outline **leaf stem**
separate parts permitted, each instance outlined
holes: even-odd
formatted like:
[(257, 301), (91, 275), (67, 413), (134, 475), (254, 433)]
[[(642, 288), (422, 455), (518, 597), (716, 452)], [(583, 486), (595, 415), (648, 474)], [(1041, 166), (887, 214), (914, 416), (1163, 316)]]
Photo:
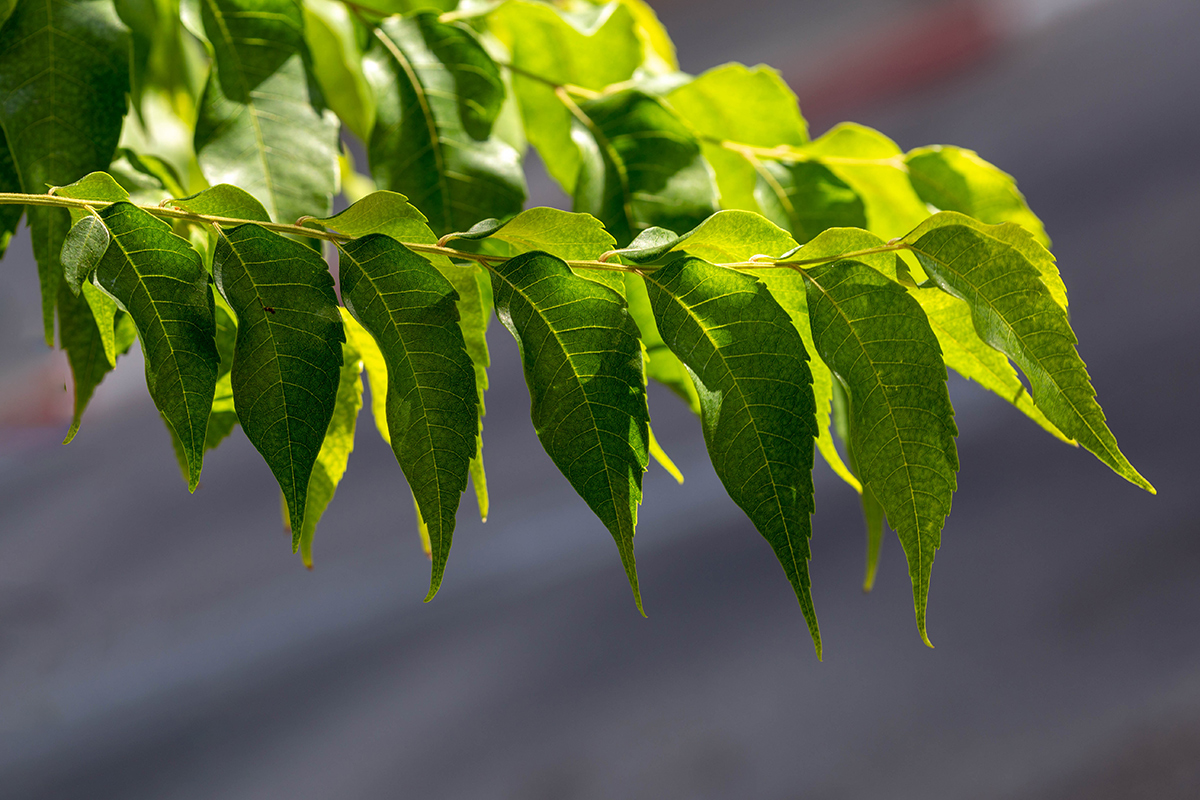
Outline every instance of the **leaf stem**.
[[(136, 205), (140, 209), (158, 217), (180, 220), (195, 224), (233, 227), (244, 224), (254, 224), (274, 232), (320, 239), (338, 244), (354, 240), (354, 237), (317, 227), (206, 215), (171, 207)], [(756, 260), (714, 264), (720, 267), (741, 270), (754, 270), (788, 268), (792, 269), (874, 254), (909, 249), (909, 245), (897, 240), (878, 247), (809, 259), (784, 259), (768, 258)], [(92, 212), (120, 201), (76, 199), (53, 194), (32, 194), (0, 192), (0, 205), (25, 205), (78, 208)], [(509, 257), (471, 252), (435, 244), (399, 242), (411, 251), (445, 256), (452, 259), (476, 262), (486, 268), (507, 261)], [(651, 265), (626, 265), (597, 260), (565, 260), (569, 267), (644, 274), (658, 268)]]

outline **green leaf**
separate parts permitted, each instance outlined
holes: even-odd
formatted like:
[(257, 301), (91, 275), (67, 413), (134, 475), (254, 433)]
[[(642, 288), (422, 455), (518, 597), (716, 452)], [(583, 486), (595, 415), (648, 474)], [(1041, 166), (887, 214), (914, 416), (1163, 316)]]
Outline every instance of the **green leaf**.
[(611, 84), (629, 80), (643, 60), (643, 45), (639, 38), (633, 9), (613, 4), (606, 6), (590, 28), (580, 29), (550, 4), (510, 0), (489, 14), (488, 28), (508, 48), (513, 69), (512, 85), (520, 106), (528, 140), (537, 150), (548, 172), (568, 194), (573, 194), (581, 164), (580, 148), (571, 140), (572, 113), (555, 90), (555, 86), (569, 85), (599, 92)]
[(347, 5), (331, 0), (304, 0), (302, 5), (304, 18), (304, 34), (312, 60), (313, 73), (330, 107), (344, 124), (362, 141), (367, 141), (374, 123), (375, 111), (374, 95), (363, 73), (361, 40), (366, 37), (365, 26), (354, 17)]
[[(97, 298), (86, 291), (77, 296), (72, 293), (64, 282), (60, 282), (57, 291), (56, 306), (58, 314), (59, 340), (67, 355), (73, 381), (74, 408), (72, 421), (63, 443), (70, 443), (78, 432), (83, 414), (97, 386), (112, 368), (116, 353), (126, 351), (133, 340), (132, 325), (126, 314), (118, 314), (117, 305), (92, 286)], [(114, 358), (110, 363), (106, 351), (111, 339)]]
[(1077, 342), (1064, 309), (1057, 303), (1038, 270), (1016, 245), (1005, 239), (1016, 225), (988, 226), (953, 212), (943, 212), (904, 238), (924, 269), (941, 289), (967, 302), (979, 338), (1015, 361), (1031, 384), (1034, 403), (1061, 432), (1084, 446), (1118, 474), (1153, 494), (1155, 490), (1122, 455), (1100, 409), (1084, 363), (1074, 349)]
[(1050, 243), (1041, 220), (1031, 211), (1014, 178), (978, 156), (974, 151), (951, 146), (934, 145), (910, 151), (904, 158), (912, 185), (923, 201), (941, 210), (956, 211), (989, 224), (1013, 222), (1028, 230), (1041, 245), (1049, 247)]
[[(25, 192), (42, 193), (49, 187), (68, 184), (88, 173), (108, 168), (121, 131), (129, 85), (128, 67), (129, 37), (108, 0), (47, 0), (43, 2), (20, 2), (0, 31), (0, 109), (0, 123)], [(66, 212), (58, 208), (30, 208), (28, 213), (42, 294), (44, 332), (47, 344), (53, 346), (54, 309), (62, 270), (59, 255), (68, 227)]]
[[(317, 525), (333, 497), (346, 469), (348, 459), (353, 448), (357, 418), (362, 405), (363, 384), (361, 376), (363, 364), (352, 337), (348, 336), (343, 346), (343, 361), (333, 415), (314, 466), (308, 489), (305, 517), (300, 537), (300, 552), (304, 565), (312, 569), (312, 544)], [(344, 324), (350, 316), (345, 309), (341, 309)]]
[(408, 481), (428, 529), (434, 567), (427, 601), (437, 595), (451, 545), (459, 499), (466, 487), (469, 464), (476, 454), (478, 415), (475, 374), (458, 325), (455, 304), (458, 298), (452, 286), (428, 261), (387, 236), (375, 234), (340, 245), (342, 294), (346, 306), (377, 342), (387, 364), (387, 422), (392, 449)]
[(678, 233), (692, 229), (717, 209), (716, 185), (710, 168), (700, 154), (699, 144), (688, 130), (658, 99), (632, 89), (578, 103), (575, 140), (585, 146), (583, 163), (574, 195), (574, 210), (590, 213), (601, 221), (620, 244), (628, 243), (641, 231), (655, 225)]
[(927, 207), (914, 190), (905, 167), (903, 153), (892, 140), (875, 130), (851, 123), (842, 123), (809, 144), (793, 149), (796, 162), (815, 162), (823, 165), (861, 198), (866, 216), (866, 228), (886, 240), (903, 235), (930, 215)]
[[(757, 254), (777, 256), (795, 249), (795, 241), (786, 232), (759, 215), (742, 211), (731, 210), (719, 212), (699, 227), (679, 246), (680, 250), (712, 262), (746, 262)], [(789, 269), (764, 269), (755, 271), (755, 275), (770, 291), (774, 298), (788, 314), (804, 342), (806, 352), (815, 352), (808, 312), (806, 289), (801, 274)], [(833, 443), (830, 431), (830, 405), (833, 388), (832, 375), (824, 363), (816, 359), (809, 363), (812, 380), (818, 436), (816, 446), (833, 471), (857, 491), (861, 491), (861, 485), (841, 459)], [(850, 242), (835, 233), (835, 229), (824, 233), (800, 251), (817, 256), (832, 255), (856, 249)]]
[(84, 281), (94, 270), (104, 255), (111, 241), (111, 236), (106, 225), (98, 216), (88, 214), (80, 219), (70, 230), (64, 240), (61, 260), (64, 266), (64, 278), (66, 286), (75, 294), (79, 294)]
[[(381, 191), (369, 195), (334, 217), (316, 221), (349, 236), (362, 237), (374, 233), (381, 233), (399, 241), (420, 244), (435, 244), (438, 238), (429, 227), (423, 214), (406, 201), (404, 196), (393, 192)], [(445, 255), (423, 254), (424, 258), (434, 265), (451, 284), (458, 295), (457, 309), (465, 346), (474, 366), (480, 417), (485, 413), (484, 394), (488, 387), (487, 369), (490, 363), (486, 334), (491, 312), (481, 293), (481, 270), (477, 264), (453, 264)], [(481, 518), (486, 521), (489, 506), (486, 477), (482, 455), (482, 422), (471, 466), (471, 474)], [(375, 384), (369, 358), (364, 355), (373, 388)], [(390, 442), (389, 437), (380, 429), (385, 439)], [(382, 404), (382, 391), (379, 400)]]
[(667, 32), (650, 5), (643, 0), (617, 0), (631, 12), (637, 24), (637, 35), (643, 45), (645, 57), (642, 67), (651, 74), (655, 75), (673, 72), (679, 69), (674, 45)]
[(222, 231), (214, 256), (214, 278), (238, 318), (238, 329), (231, 378), (236, 413), (246, 434), (278, 480), (289, 509), (294, 550), (299, 546), (311, 474), (335, 407), (342, 363), (341, 343), (346, 340), (331, 276), (322, 257), (306, 246), (250, 223)]
[(725, 141), (766, 148), (782, 145), (800, 146), (808, 142), (807, 125), (800, 112), (796, 96), (774, 69), (761, 65), (750, 68), (738, 63), (730, 63), (712, 69), (668, 93), (666, 100), (685, 123), (700, 137), (703, 154), (715, 172), (723, 208), (758, 210), (759, 204), (755, 196), (757, 174), (755, 163), (744, 154), (721, 146)]
[(182, 187), (182, 183), (174, 168), (165, 160), (153, 155), (141, 155), (128, 148), (122, 148), (118, 153), (118, 158), (109, 166), (109, 172), (119, 185), (129, 193), (130, 202), (140, 205), (156, 205), (164, 200), (186, 194)]
[(311, 94), (302, 59), (302, 18), (300, 8), (291, 0), (202, 0), (201, 10), (205, 32), (214, 50), (215, 65), (203, 95), (195, 131), (195, 148), (204, 177), (212, 184), (226, 183), (241, 187), (261, 201), (275, 221), (291, 222), (305, 214), (328, 214), (337, 185), (338, 121), (332, 112), (319, 108)]
[(845, 260), (804, 269), (813, 339), (822, 358), (845, 387), (849, 402), (850, 432), (849, 449), (863, 485), (882, 504), (889, 526), (896, 531), (908, 560), (917, 623), (922, 639), (929, 645), (925, 620), (932, 564), (956, 484), (958, 461), (954, 441), (957, 432), (946, 386), (947, 377), (937, 341), (918, 303), (900, 286), (859, 261)]
[(466, 228), (481, 218), (507, 216), (519, 212), (525, 197), (524, 178), (516, 149), (489, 134), (505, 95), (498, 68), (468, 29), (439, 22), (435, 14), (421, 13), (410, 18), (389, 18), (375, 32), (376, 39), (366, 56), (366, 71), (378, 97), (377, 121), (368, 146), (373, 177), (380, 186), (403, 193), (427, 214), (431, 228), (438, 234)]
[(704, 434), (711, 461), (728, 493), (770, 544), (796, 594), (820, 659), (821, 639), (812, 600), (808, 565), (813, 505), (814, 407), (807, 351), (789, 316), (755, 278), (693, 258), (681, 258), (645, 276), (658, 325), (668, 346), (688, 366), (700, 397)]
[(94, 271), (94, 282), (107, 292), (133, 320), (145, 356), (147, 385), (152, 399), (182, 445), (188, 464), (188, 490), (195, 490), (201, 470), (208, 419), (213, 401), (219, 358), (216, 347), (213, 302), (207, 273), (197, 253), (165, 223), (129, 203), (119, 202), (99, 211), (99, 218), (107, 228), (112, 240)]
[(573, 274), (564, 262), (548, 254), (526, 253), (493, 267), (492, 277), (497, 316), (517, 340), (532, 401), (531, 414), (535, 430), (547, 454), (614, 537), (638, 607), (642, 611), (633, 548), (637, 506), (641, 499), (641, 480), (648, 461), (648, 415), (637, 327), (626, 311), (619, 295), (606, 287)]
[(188, 197), (171, 199), (169, 205), (190, 212), (203, 215), (264, 222), (272, 221), (264, 206), (253, 196), (239, 187), (227, 184), (220, 184)]
[(773, 161), (763, 161), (756, 164), (758, 175), (755, 187), (755, 198), (764, 215), (774, 223), (790, 231), (798, 242), (806, 243), (826, 229), (842, 227), (866, 227), (867, 219), (863, 199), (855, 190), (824, 164), (813, 162), (784, 163)]

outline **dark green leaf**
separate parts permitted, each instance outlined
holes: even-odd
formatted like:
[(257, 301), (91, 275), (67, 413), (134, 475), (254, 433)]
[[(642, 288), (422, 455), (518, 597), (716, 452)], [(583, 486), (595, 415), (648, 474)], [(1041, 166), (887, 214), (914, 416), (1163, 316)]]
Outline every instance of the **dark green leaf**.
[(207, 425), (212, 405), (219, 361), (216, 347), (212, 297), (207, 273), (199, 257), (186, 241), (174, 235), (167, 224), (132, 205), (118, 202), (99, 212), (99, 218), (108, 229), (112, 240), (94, 272), (94, 282), (106, 291), (132, 317), (145, 356), (147, 385), (152, 399), (181, 442), (189, 465), (188, 488), (194, 491), (200, 476)]
[(1059, 430), (1084, 446), (1118, 474), (1150, 492), (1156, 491), (1124, 457), (1107, 425), (1084, 364), (1074, 348), (1077, 342), (1064, 309), (1056, 302), (1036, 266), (1007, 239), (1015, 225), (988, 226), (953, 212), (943, 212), (905, 237), (922, 266), (941, 289), (967, 302), (979, 337), (1014, 361), (1030, 382), (1034, 403)]
[(577, 142), (585, 145), (583, 163), (574, 195), (574, 209), (597, 216), (620, 244), (629, 243), (641, 231), (654, 225), (679, 233), (692, 229), (718, 208), (716, 186), (711, 170), (700, 154), (699, 145), (687, 128), (656, 98), (632, 89), (578, 103)]
[(573, 274), (566, 264), (553, 256), (535, 252), (524, 254), (496, 266), (492, 275), (497, 315), (517, 340), (532, 401), (532, 418), (536, 433), (553, 462), (613, 535), (640, 611), (641, 605), (633, 548), (637, 506), (641, 499), (641, 480), (648, 461), (648, 416), (638, 332), (619, 295), (606, 287)]
[(376, 39), (366, 57), (378, 104), (376, 125), (368, 146), (372, 173), (379, 186), (403, 193), (428, 216), (430, 226), (438, 234), (465, 229), (483, 217), (504, 217), (520, 211), (526, 193), (517, 151), (489, 133), (505, 94), (498, 68), (471, 32), (462, 27), (441, 23), (434, 14), (422, 13), (409, 18), (391, 18), (376, 30)]
[(251, 223), (223, 231), (214, 254), (214, 274), (217, 284), (238, 318), (237, 338), (231, 374), (233, 395), (238, 418), (250, 441), (263, 456), (278, 481), (289, 508), (294, 549), (299, 546), (311, 473), (335, 407), (342, 363), (341, 343), (346, 340), (331, 276), (322, 257), (309, 248)]
[[(113, 342), (114, 362), (118, 344), (124, 351), (132, 342), (132, 326), (126, 315), (120, 314), (126, 324), (118, 326), (117, 306), (99, 290), (91, 287), (100, 298), (90, 298), (86, 292), (79, 295), (73, 295), (64, 282), (60, 282), (57, 291), (57, 305), (60, 341), (67, 355), (73, 381), (74, 407), (72, 422), (63, 443), (68, 444), (79, 430), (82, 415), (96, 387), (113, 367), (106, 354), (107, 342)], [(107, 337), (100, 332), (107, 329)], [(89, 300), (96, 300), (95, 307)]]
[(455, 304), (458, 298), (452, 286), (428, 261), (387, 236), (375, 234), (340, 245), (342, 294), (347, 307), (378, 343), (387, 365), (387, 421), (392, 449), (408, 481), (429, 532), (433, 565), (428, 601), (434, 597), (441, 582), (451, 544), (457, 508), (466, 485), (469, 465), (476, 454), (478, 415), (475, 375), (457, 320)]
[[(43, 2), (20, 2), (0, 32), (0, 112), (0, 121), (25, 192), (42, 193), (49, 187), (68, 184), (91, 172), (107, 168), (115, 151), (125, 112), (128, 87), (128, 32), (118, 19), (109, 0), (47, 0)], [(66, 211), (53, 208), (30, 208), (29, 215), (41, 287), (44, 330), (47, 344), (53, 345), (54, 308), (62, 269), (59, 258), (63, 240), (69, 228)]]
[(819, 657), (823, 648), (812, 600), (808, 567), (813, 497), (812, 473), (816, 435), (815, 410), (807, 351), (789, 316), (755, 278), (693, 258), (682, 258), (648, 274), (646, 280), (657, 323), (667, 345), (689, 367), (700, 399), (705, 440), (715, 470), (733, 501), (742, 508), (773, 549), (795, 591)]
[(71, 229), (65, 238), (61, 258), (64, 268), (64, 276), (67, 287), (76, 295), (80, 293), (83, 282), (94, 270), (107, 250), (111, 239), (107, 226), (98, 216), (88, 215), (80, 219)]
[[(374, 233), (381, 233), (399, 241), (421, 244), (435, 244), (438, 238), (429, 227), (424, 216), (401, 195), (384, 190), (367, 196), (336, 216), (318, 221), (348, 236), (361, 237)], [(453, 264), (445, 255), (427, 254), (423, 257), (431, 262), (452, 285), (458, 295), (457, 310), (466, 348), (474, 365), (480, 416), (484, 414), (484, 394), (488, 387), (487, 369), (490, 362), (486, 334), (491, 312), (481, 292), (482, 270), (475, 264)], [(477, 439), (476, 455), (471, 465), (471, 474), (481, 518), (486, 521), (489, 506), (486, 477), (482, 455), (482, 422)], [(366, 351), (360, 347), (372, 375)], [(374, 396), (376, 379), (371, 377)], [(382, 428), (385, 440), (390, 441)]]
[(870, 490), (884, 508), (889, 526), (896, 531), (908, 559), (917, 623), (922, 639), (928, 644), (925, 619), (932, 564), (955, 486), (958, 462), (954, 439), (957, 434), (946, 386), (947, 376), (937, 341), (918, 303), (900, 286), (860, 262), (847, 260), (805, 268), (809, 313), (815, 345), (822, 358), (845, 387), (849, 400), (850, 450), (865, 491)]
[(215, 53), (215, 67), (204, 92), (195, 131), (195, 148), (204, 177), (212, 184), (226, 183), (241, 187), (260, 200), (276, 221), (291, 222), (306, 214), (325, 214), (330, 209), (337, 182), (338, 120), (332, 112), (319, 108), (311, 92), (302, 59), (302, 19), (299, 7), (291, 0), (202, 0), (201, 10), (205, 31)]

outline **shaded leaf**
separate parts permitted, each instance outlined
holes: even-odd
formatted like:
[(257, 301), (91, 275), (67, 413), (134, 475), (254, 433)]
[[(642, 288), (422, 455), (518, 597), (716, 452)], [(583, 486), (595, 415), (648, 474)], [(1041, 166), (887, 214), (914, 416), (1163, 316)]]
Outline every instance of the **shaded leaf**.
[(757, 181), (755, 187), (755, 198), (764, 215), (777, 225), (790, 231), (798, 242), (805, 243), (827, 229), (841, 227), (867, 227), (867, 218), (863, 200), (859, 193), (825, 165), (814, 162), (785, 163), (774, 161), (757, 162)]
[[(940, 288), (967, 302), (979, 337), (1014, 361), (1030, 382), (1034, 403), (1059, 430), (1085, 447), (1121, 476), (1152, 493), (1152, 487), (1124, 457), (1107, 425), (1084, 364), (1075, 350), (1077, 341), (1065, 313), (1043, 281), (1038, 270), (1020, 250), (1004, 238), (1016, 225), (988, 226), (953, 212), (943, 212), (904, 238), (923, 267)], [(1000, 237), (990, 235), (995, 228)]]
[(275, 221), (292, 222), (303, 214), (328, 214), (337, 185), (338, 120), (333, 113), (319, 108), (311, 94), (302, 59), (302, 20), (300, 8), (290, 0), (201, 0), (201, 13), (205, 31), (214, 51), (215, 65), (203, 94), (195, 130), (195, 148), (204, 177), (212, 184), (226, 183), (241, 187), (261, 201)]
[(954, 439), (957, 434), (946, 386), (947, 377), (937, 341), (919, 305), (898, 285), (860, 262), (845, 260), (804, 269), (813, 339), (822, 358), (845, 387), (849, 404), (849, 449), (865, 491), (870, 491), (883, 507), (889, 526), (896, 531), (908, 559), (918, 630), (928, 645), (925, 618), (932, 565), (956, 484), (958, 462)]
[[(42, 194), (48, 187), (68, 184), (91, 172), (105, 169), (112, 159), (121, 129), (129, 84), (128, 67), (129, 37), (108, 0), (47, 0), (43, 2), (19, 2), (0, 32), (0, 110), (0, 123), (24, 191)], [(54, 310), (62, 268), (59, 257), (64, 237), (69, 229), (67, 212), (58, 208), (31, 207), (28, 211), (41, 288), (44, 332), (47, 344), (53, 346)]]
[(468, 29), (439, 22), (435, 14), (421, 13), (409, 18), (390, 18), (375, 31), (376, 39), (367, 54), (365, 69), (377, 96), (377, 122), (368, 146), (373, 177), (380, 186), (403, 193), (423, 210), (436, 234), (466, 228), (481, 218), (507, 216), (520, 211), (525, 197), (524, 177), (516, 150), (489, 134), (505, 95), (497, 66)]
[(238, 325), (231, 381), (236, 412), (247, 437), (264, 458), (279, 483), (289, 509), (294, 550), (299, 545), (310, 478), (336, 403), (342, 360), (341, 344), (345, 338), (332, 278), (322, 257), (306, 246), (250, 223), (222, 231), (214, 256), (214, 278), (237, 317)]
[[(2, 129), (0, 129), (0, 192), (9, 193), (17, 193), (22, 191), (20, 180)], [(3, 256), (9, 241), (16, 230), (24, 210), (24, 205), (0, 205), (0, 257)]]
[(668, 346), (688, 366), (700, 398), (705, 441), (715, 470), (732, 499), (748, 516), (773, 549), (795, 591), (819, 657), (822, 650), (808, 570), (813, 504), (814, 406), (807, 352), (789, 316), (755, 278), (692, 258), (681, 258), (645, 276), (658, 325)]
[[(361, 237), (374, 233), (381, 233), (399, 241), (421, 244), (435, 244), (438, 238), (429, 227), (423, 214), (410, 204), (403, 195), (385, 190), (369, 195), (334, 217), (316, 221), (349, 236)], [(480, 418), (485, 414), (484, 394), (488, 387), (487, 369), (490, 362), (486, 334), (491, 312), (481, 292), (481, 268), (476, 264), (454, 264), (446, 256), (437, 254), (422, 254), (452, 285), (458, 296), (457, 307), (459, 322), (466, 348), (474, 366)], [(482, 421), (480, 423), (475, 456), (471, 464), (471, 474), (481, 518), (486, 521), (488, 510), (487, 482), (482, 455)], [(370, 359), (366, 366), (370, 374)]]
[(491, 274), (498, 317), (517, 340), (532, 401), (531, 414), (536, 434), (553, 462), (613, 535), (637, 604), (642, 611), (633, 548), (637, 506), (641, 499), (641, 480), (648, 461), (648, 414), (637, 329), (618, 294), (604, 286), (574, 275), (564, 262), (552, 256), (537, 252), (523, 254), (496, 266)]
[(658, 99), (632, 89), (578, 103), (575, 141), (585, 147), (583, 163), (574, 194), (574, 209), (598, 217), (620, 245), (630, 242), (643, 229), (658, 226), (678, 233), (692, 229), (717, 209), (716, 185), (710, 168), (700, 154), (699, 144), (688, 130)]
[(350, 311), (377, 342), (387, 365), (387, 423), (392, 449), (410, 485), (428, 531), (433, 563), (430, 591), (425, 600), (432, 599), (440, 585), (452, 541), (456, 511), (466, 486), (469, 464), (476, 454), (478, 415), (475, 373), (457, 324), (454, 288), (428, 261), (387, 236), (375, 234), (340, 245), (342, 297)]

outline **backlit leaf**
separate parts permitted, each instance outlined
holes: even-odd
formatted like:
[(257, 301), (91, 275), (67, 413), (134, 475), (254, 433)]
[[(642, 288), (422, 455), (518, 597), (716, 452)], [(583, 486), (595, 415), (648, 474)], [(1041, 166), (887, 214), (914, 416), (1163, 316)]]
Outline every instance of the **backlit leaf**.
[(641, 499), (641, 480), (648, 461), (648, 413), (637, 328), (618, 294), (604, 286), (574, 275), (564, 262), (550, 255), (535, 252), (523, 254), (496, 266), (491, 274), (498, 317), (517, 340), (532, 401), (531, 413), (536, 434), (553, 462), (613, 535), (638, 607), (642, 611), (633, 548), (637, 508)]
[[(361, 376), (363, 364), (352, 337), (348, 336), (343, 346), (343, 361), (333, 415), (314, 466), (309, 484), (303, 528), (300, 535), (300, 555), (306, 566), (312, 568), (312, 544), (317, 525), (333, 497), (346, 469), (347, 462), (353, 448), (357, 418), (362, 405), (363, 384)], [(342, 308), (343, 323), (350, 316)]]
[(236, 412), (247, 437), (264, 458), (279, 483), (289, 510), (294, 549), (298, 548), (305, 512), (308, 488), (313, 468), (334, 410), (342, 363), (341, 344), (345, 338), (332, 277), (322, 257), (306, 246), (250, 223), (222, 231), (214, 256), (214, 276), (222, 294), (236, 314), (238, 326), (231, 381)]
[(528, 140), (537, 150), (548, 172), (568, 194), (574, 193), (581, 163), (578, 145), (571, 140), (572, 113), (555, 90), (555, 85), (570, 85), (596, 91), (630, 78), (643, 60), (643, 49), (632, 9), (614, 4), (607, 5), (591, 27), (581, 29), (551, 5), (520, 0), (508, 0), (488, 16), (489, 28), (508, 49), (513, 70), (512, 85), (520, 106)]
[(1016, 225), (996, 226), (1001, 236), (990, 235), (993, 228), (953, 212), (943, 212), (905, 237), (922, 266), (940, 288), (968, 303), (976, 331), (983, 340), (1013, 360), (1030, 382), (1034, 403), (1059, 430), (1088, 449), (1118, 474), (1150, 492), (1155, 490), (1124, 457), (1107, 425), (1084, 364), (1075, 350), (1076, 339), (1064, 310), (1055, 300), (1037, 269), (1021, 251), (1003, 237)]
[(660, 332), (670, 349), (688, 366), (700, 398), (704, 435), (711, 461), (726, 490), (770, 544), (796, 594), (819, 658), (822, 648), (812, 597), (808, 566), (813, 504), (814, 406), (807, 352), (788, 314), (773, 299), (767, 288), (751, 277), (692, 258), (681, 258), (647, 275), (646, 282)]
[(330, 107), (344, 124), (361, 140), (367, 141), (374, 123), (375, 109), (374, 95), (363, 73), (361, 39), (366, 37), (365, 25), (357, 21), (349, 7), (333, 0), (304, 0), (302, 7), (304, 18), (304, 33), (313, 64), (313, 72)]
[(703, 154), (716, 173), (722, 207), (756, 211), (760, 207), (754, 195), (757, 176), (755, 164), (742, 153), (725, 147), (721, 143), (726, 141), (768, 149), (781, 145), (802, 145), (808, 141), (806, 122), (801, 115), (796, 96), (775, 70), (762, 64), (751, 68), (737, 63), (730, 63), (714, 68), (670, 92), (665, 100), (700, 137)]

